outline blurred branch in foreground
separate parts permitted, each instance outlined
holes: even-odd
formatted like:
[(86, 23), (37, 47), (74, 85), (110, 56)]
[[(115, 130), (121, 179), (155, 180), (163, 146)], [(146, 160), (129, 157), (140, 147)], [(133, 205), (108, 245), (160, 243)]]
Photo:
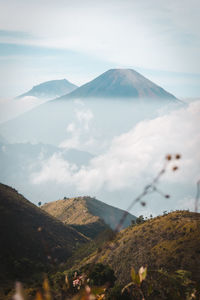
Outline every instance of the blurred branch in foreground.
[[(152, 181), (150, 184), (146, 185), (140, 195), (135, 198), (131, 203), (123, 215), (121, 219), (116, 227), (115, 232), (116, 232), (120, 231), (121, 227), (123, 224), (128, 214), (131, 210), (135, 204), (139, 202), (142, 206), (146, 206), (146, 202), (142, 201), (142, 198), (148, 194), (155, 192), (156, 192), (165, 198), (170, 198), (170, 195), (168, 194), (163, 193), (160, 189), (158, 189), (156, 185), (157, 185), (160, 179), (165, 172), (166, 172), (168, 164), (172, 161), (174, 160), (178, 160), (182, 157), (181, 156), (180, 154), (176, 154), (174, 155), (168, 154), (167, 156), (166, 154), (164, 165), (163, 167), (157, 175)], [(175, 166), (172, 166), (172, 171), (174, 172), (178, 170), (178, 166), (177, 165), (173, 165)]]

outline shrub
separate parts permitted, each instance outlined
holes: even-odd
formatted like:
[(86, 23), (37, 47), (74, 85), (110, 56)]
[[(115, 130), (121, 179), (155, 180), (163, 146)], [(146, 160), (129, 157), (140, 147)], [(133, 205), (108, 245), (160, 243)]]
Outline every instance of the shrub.
[(114, 272), (108, 265), (105, 265), (101, 263), (97, 263), (92, 269), (90, 272), (90, 265), (87, 265), (87, 269), (85, 271), (90, 279), (90, 284), (99, 286), (103, 285), (107, 283), (110, 285), (108, 286), (113, 286), (116, 279)]
[(127, 289), (122, 295), (122, 288), (124, 287), (118, 284), (115, 285), (115, 286), (108, 291), (106, 296), (106, 300), (131, 300), (131, 296), (128, 292)]

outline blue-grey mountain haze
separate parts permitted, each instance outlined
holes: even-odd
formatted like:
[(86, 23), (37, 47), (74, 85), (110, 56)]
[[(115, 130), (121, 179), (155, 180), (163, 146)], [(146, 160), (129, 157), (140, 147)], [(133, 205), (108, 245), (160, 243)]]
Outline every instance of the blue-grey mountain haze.
[[(70, 197), (84, 195), (95, 196), (106, 203), (126, 209), (130, 202), (153, 177), (163, 165), (162, 158), (169, 152), (181, 152), (183, 156), (182, 171), (180, 168), (180, 175), (168, 174), (160, 184), (163, 191), (172, 195), (171, 199), (165, 199), (156, 194), (147, 198), (148, 206), (143, 208), (138, 206), (133, 209), (132, 213), (136, 215), (143, 213), (147, 215), (151, 213), (156, 214), (166, 210), (182, 207), (191, 208), (192, 198), (195, 188), (195, 181), (198, 177), (197, 164), (193, 160), (199, 161), (198, 155), (195, 151), (198, 145), (196, 126), (199, 105), (198, 101), (188, 106), (169, 93), (132, 70), (111, 70), (61, 99), (47, 102), (0, 126), (1, 138), (1, 167), (3, 171), (0, 180), (4, 183), (9, 184), (17, 189), (29, 199), (36, 203), (39, 201), (46, 202), (58, 199), (65, 196)], [(189, 137), (191, 142), (191, 147), (185, 143)], [(127, 93), (127, 88), (133, 94)], [(102, 94), (106, 89), (106, 94)], [(140, 91), (135, 94), (136, 90)]]
[(36, 98), (49, 99), (49, 100), (66, 94), (71, 92), (77, 88), (79, 86), (77, 86), (65, 79), (61, 79), (63, 80), (53, 80), (42, 83), (33, 87), (32, 89), (25, 93), (17, 97), (17, 98), (21, 98), (29, 96), (36, 97)]

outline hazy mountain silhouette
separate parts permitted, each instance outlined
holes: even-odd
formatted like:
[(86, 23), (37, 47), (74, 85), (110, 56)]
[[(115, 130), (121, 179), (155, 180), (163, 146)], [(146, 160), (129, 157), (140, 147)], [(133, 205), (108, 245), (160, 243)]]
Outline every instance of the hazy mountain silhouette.
[(51, 99), (57, 97), (64, 95), (71, 92), (77, 88), (77, 86), (65, 79), (61, 79), (63, 80), (53, 80), (45, 82), (42, 83), (33, 87), (32, 89), (25, 93), (17, 97), (17, 98), (21, 98), (27, 96), (33, 96), (39, 98)]
[(59, 99), (76, 98), (89, 98), (94, 97), (111, 98), (156, 98), (176, 100), (175, 96), (166, 91), (162, 88), (140, 74), (132, 69), (110, 69), (96, 78), (73, 91), (69, 94), (62, 97)]

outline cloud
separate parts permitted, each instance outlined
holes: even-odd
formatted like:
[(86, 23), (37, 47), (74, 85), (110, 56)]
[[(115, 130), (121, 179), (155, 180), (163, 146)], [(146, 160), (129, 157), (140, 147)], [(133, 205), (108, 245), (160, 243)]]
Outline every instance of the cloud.
[(68, 124), (66, 129), (67, 135), (68, 133), (68, 138), (61, 143), (60, 143), (59, 147), (67, 150), (68, 149), (75, 149), (87, 151), (94, 153), (96, 149), (100, 147), (98, 142), (95, 137), (94, 139), (95, 133), (95, 128), (93, 123), (94, 117), (93, 113), (90, 109), (86, 108), (85, 104), (80, 100), (76, 101), (78, 100), (74, 101), (75, 106), (74, 113), (74, 121)]
[(76, 172), (77, 171), (77, 167), (75, 164), (71, 164), (63, 159), (61, 153), (56, 153), (51, 156), (51, 158), (46, 161), (43, 162), (43, 168), (40, 174), (36, 174), (33, 178), (33, 183), (35, 184), (46, 181), (46, 180), (51, 181), (57, 181), (58, 178), (62, 178), (62, 182), (66, 182), (70, 185), (72, 183), (71, 178), (72, 173)]
[(21, 114), (43, 103), (44, 103), (45, 100), (42, 100), (32, 96), (27, 96), (20, 99), (6, 99), (4, 98), (0, 99), (0, 123), (5, 122), (20, 115)]
[(4, 43), (13, 42), (13, 40), (17, 39), (22, 40), (33, 39), (34, 37), (28, 33), (26, 32), (21, 31), (5, 30), (0, 30), (0, 38), (1, 42), (6, 42)]
[(85, 130), (89, 130), (89, 126), (91, 121), (93, 118), (93, 114), (91, 110), (87, 109), (88, 110), (82, 110), (76, 111), (76, 116), (80, 124), (82, 124), (82, 126), (83, 126)]
[[(17, 0), (0, 1), (0, 46), (1, 52), (0, 59), (2, 74), (0, 81), (1, 94), (10, 96), (14, 96), (28, 87), (41, 82), (53, 79), (59, 79), (66, 76), (73, 82), (79, 85), (91, 80), (108, 69), (118, 67), (135, 69), (170, 91), (180, 97), (199, 97), (199, 57), (200, 47), (199, 14), (200, 2), (196, 0), (189, 1), (185, 0), (163, 1), (151, 0), (131, 1), (114, 0), (108, 1), (59, 1), (47, 0), (30, 2), (25, 0), (20, 0), (20, 8)], [(165, 73), (164, 78), (156, 73), (161, 70)], [(192, 72), (194, 76), (191, 83), (189, 76)], [(185, 73), (184, 78), (178, 73)]]
[(151, 180), (154, 175), (163, 167), (163, 159), (167, 153), (181, 153), (182, 157), (178, 165), (181, 169), (177, 172), (170, 171), (173, 165), (169, 165), (169, 170), (162, 180), (167, 183), (177, 183), (183, 186), (186, 184), (193, 186), (199, 177), (200, 153), (199, 155), (200, 143), (199, 121), (200, 109), (200, 101), (190, 103), (188, 107), (185, 107), (149, 121), (142, 121), (129, 131), (113, 139), (108, 150), (92, 159), (88, 165), (80, 168), (70, 164), (64, 160), (61, 156), (53, 156), (47, 161), (43, 162), (40, 172), (32, 174), (32, 179), (35, 184), (52, 181), (62, 184), (74, 186), (77, 191), (90, 193), (96, 191), (104, 190), (111, 191), (117, 191), (129, 189), (138, 190)]
[(59, 1), (59, 3), (52, 0), (46, 1), (35, 1), (31, 3), (24, 0), (21, 1), (20, 10), (18, 6), (18, 1), (8, 0), (0, 3), (0, 26), (6, 31), (14, 32), (13, 30), (26, 33), (35, 37), (24, 42), (24, 37), (20, 39), (20, 34), (15, 34), (12, 43), (26, 43), (30, 45), (67, 49), (85, 53), (102, 58), (107, 61), (111, 61), (120, 65), (136, 66), (148, 68), (185, 72), (199, 72), (199, 47), (200, 49), (199, 17), (198, 13), (200, 6), (199, 1), (195, 0), (189, 1), (185, 0), (181, 1), (179, 0), (163, 2), (155, 0), (129, 1), (116, 0), (99, 2), (95, 1)]

